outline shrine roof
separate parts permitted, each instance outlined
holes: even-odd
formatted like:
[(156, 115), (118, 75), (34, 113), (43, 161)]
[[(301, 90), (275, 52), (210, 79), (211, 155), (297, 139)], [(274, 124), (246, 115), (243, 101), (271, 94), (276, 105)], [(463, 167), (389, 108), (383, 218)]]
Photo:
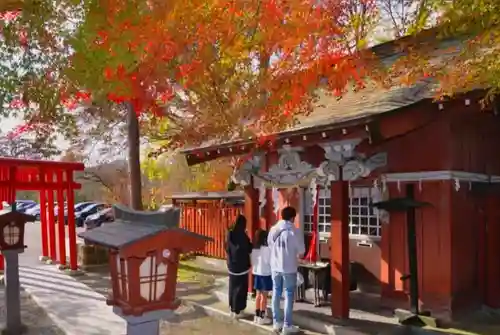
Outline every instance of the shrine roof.
[[(294, 136), (310, 135), (336, 129), (342, 129), (355, 126), (365, 125), (376, 120), (384, 114), (392, 112), (397, 112), (419, 103), (432, 102), (436, 96), (437, 82), (431, 78), (425, 78), (412, 85), (394, 85), (386, 87), (372, 81), (366, 81), (365, 88), (357, 91), (349, 90), (339, 99), (330, 94), (320, 93), (317, 105), (309, 115), (300, 117), (294, 126), (274, 134), (276, 139), (284, 139)], [(209, 140), (196, 147), (186, 148), (181, 152), (187, 156), (189, 166), (195, 164), (222, 156), (219, 149), (237, 148), (253, 145), (257, 139), (249, 138), (250, 139), (218, 140)], [(401, 45), (397, 43), (405, 39), (401, 39), (374, 46), (371, 50), (380, 60), (384, 66), (389, 66), (404, 55)], [(435, 50), (436, 54), (431, 55), (432, 62), (444, 63), (446, 59), (460, 52), (462, 42), (455, 39), (442, 39)], [(200, 153), (209, 153), (210, 157), (198, 158), (194, 156)], [(233, 156), (238, 154), (241, 150), (233, 150)]]
[(229, 191), (227, 192), (195, 192), (177, 193), (173, 193), (169, 198), (176, 200), (217, 200), (221, 199), (234, 200), (242, 200), (244, 197), (244, 191)]
[(156, 234), (166, 231), (179, 231), (187, 235), (194, 236), (192, 237), (210, 240), (207, 237), (193, 233), (179, 227), (180, 211), (178, 208), (173, 208), (163, 212), (152, 212), (136, 211), (117, 205), (114, 206), (115, 216), (115, 222), (103, 224), (99, 227), (78, 234), (79, 237), (91, 243), (96, 244), (113, 249), (120, 249), (136, 242), (149, 238)]

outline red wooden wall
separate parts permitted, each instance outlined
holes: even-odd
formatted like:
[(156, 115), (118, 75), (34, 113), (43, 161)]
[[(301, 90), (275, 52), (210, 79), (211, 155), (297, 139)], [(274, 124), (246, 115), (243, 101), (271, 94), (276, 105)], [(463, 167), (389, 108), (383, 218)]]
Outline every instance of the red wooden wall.
[(218, 201), (211, 201), (207, 202), (196, 202), (178, 203), (181, 210), (181, 227), (195, 233), (210, 237), (214, 241), (207, 242), (204, 249), (201, 254), (205, 256), (218, 258), (222, 259), (226, 258), (225, 249), (225, 240), (228, 229), (234, 222), (241, 209), (237, 207), (233, 207), (222, 204)]
[[(460, 191), (452, 193), (452, 220), (453, 224), (452, 237), (452, 273), (453, 309), (459, 309), (484, 303), (492, 307), (500, 307), (500, 260), (498, 256), (500, 252), (500, 222), (499, 218), (500, 196), (497, 191), (490, 190), (484, 194), (479, 194), (470, 190), (466, 184)], [(450, 121), (450, 146), (452, 154), (451, 169), (456, 170), (500, 176), (500, 155), (497, 150), (500, 143), (500, 117), (491, 113), (477, 112), (477, 108), (459, 108)]]

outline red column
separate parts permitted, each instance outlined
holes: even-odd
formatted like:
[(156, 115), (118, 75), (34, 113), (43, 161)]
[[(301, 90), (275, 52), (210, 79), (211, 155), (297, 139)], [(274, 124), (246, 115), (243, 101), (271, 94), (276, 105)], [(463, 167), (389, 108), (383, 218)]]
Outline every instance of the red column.
[[(54, 214), (54, 194), (53, 189), (49, 186), (47, 200), (47, 204), (45, 210), (47, 212), (48, 222), (49, 247), (49, 255), (52, 260), (56, 261), (57, 257), (56, 244), (55, 221)], [(51, 170), (47, 175), (47, 180), (48, 184), (53, 184), (53, 173)]]
[(73, 181), (73, 176), (72, 172), (66, 171), (66, 178), (68, 185), (67, 191), (68, 221), (68, 234), (69, 244), (70, 266), (70, 270), (77, 270), (77, 254), (76, 231), (75, 221), (74, 204), (74, 191), (71, 185)]
[[(40, 224), (42, 244), (42, 257), (46, 258), (49, 256), (48, 247), (48, 231), (47, 233), (48, 228), (47, 215), (46, 206), (47, 198), (47, 194), (45, 189), (41, 189), (39, 194), (40, 208)], [(45, 183), (46, 179), (46, 175), (45, 171), (40, 171), (40, 180)]]
[[(0, 186), (0, 209), (3, 209), (3, 201), (6, 200), (6, 187), (4, 186)], [(5, 179), (5, 170), (4, 168), (0, 168), (0, 181), (4, 181)], [(4, 269), (4, 259), (3, 255), (0, 254), (0, 271), (3, 271)]]
[(346, 319), (349, 318), (350, 289), (349, 284), (349, 213), (349, 196), (348, 183), (345, 181), (336, 181), (331, 183), (331, 221), (331, 234), (330, 238), (331, 256), (331, 309), (333, 317)]
[(16, 175), (17, 169), (15, 166), (11, 166), (9, 170), (9, 180), (8, 199), (8, 203), (12, 206), (16, 198)]
[(486, 296), (485, 303), (489, 306), (495, 308), (500, 308), (500, 262), (498, 255), (500, 252), (500, 211), (498, 208), (498, 203), (499, 199), (498, 195), (490, 195), (487, 200), (487, 219), (484, 245), (486, 256), (485, 254)]
[[(247, 222), (247, 231), (251, 241), (256, 231), (259, 226), (259, 198), (258, 191), (253, 186), (253, 179), (249, 185), (245, 187), (245, 198), (244, 211)], [(249, 284), (248, 291), (251, 292), (253, 291), (253, 277), (250, 271), (249, 278)]]
[[(59, 263), (62, 265), (66, 265), (66, 245), (65, 232), (64, 203), (64, 189), (60, 187), (57, 191), (57, 196), (58, 212), (57, 214), (58, 218), (57, 222), (58, 228), (59, 257)], [(56, 174), (56, 179), (58, 183), (62, 184), (64, 183), (63, 176), (63, 172), (59, 170)]]

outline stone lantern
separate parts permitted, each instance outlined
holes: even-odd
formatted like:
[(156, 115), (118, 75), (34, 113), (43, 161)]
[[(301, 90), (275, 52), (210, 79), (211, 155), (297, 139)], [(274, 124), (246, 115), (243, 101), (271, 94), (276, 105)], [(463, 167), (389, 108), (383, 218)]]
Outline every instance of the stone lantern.
[(115, 221), (79, 234), (86, 242), (102, 246), (109, 249), (109, 259), (112, 291), (106, 303), (113, 306), (114, 312), (124, 318), (127, 322), (127, 335), (144, 334), (152, 335), (159, 334), (159, 320), (169, 315), (180, 305), (180, 301), (176, 297), (177, 274), (180, 254), (183, 253), (202, 250), (209, 238), (179, 228), (180, 211), (176, 207), (163, 212), (145, 212), (135, 211), (119, 206), (114, 206)]
[(25, 223), (35, 221), (35, 217), (14, 211), (4, 211), (0, 212), (0, 248), (5, 260), (5, 275), (4, 279), (5, 283), (6, 301), (6, 328), (1, 334), (22, 334), (25, 328), (22, 324), (21, 320), (20, 305), (20, 291), (19, 268), (19, 254), (23, 252), (26, 247), (24, 243)]

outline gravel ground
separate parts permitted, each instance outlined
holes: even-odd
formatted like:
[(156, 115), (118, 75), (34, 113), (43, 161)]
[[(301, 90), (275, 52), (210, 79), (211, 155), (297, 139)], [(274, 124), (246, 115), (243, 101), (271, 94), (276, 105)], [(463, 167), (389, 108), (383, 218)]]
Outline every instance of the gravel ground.
[[(64, 335), (64, 333), (55, 325), (42, 308), (41, 308), (30, 298), (28, 294), (21, 290), (21, 303), (22, 321), (28, 328), (26, 335)], [(4, 330), (6, 321), (5, 300), (5, 290), (0, 287), (0, 328)]]

